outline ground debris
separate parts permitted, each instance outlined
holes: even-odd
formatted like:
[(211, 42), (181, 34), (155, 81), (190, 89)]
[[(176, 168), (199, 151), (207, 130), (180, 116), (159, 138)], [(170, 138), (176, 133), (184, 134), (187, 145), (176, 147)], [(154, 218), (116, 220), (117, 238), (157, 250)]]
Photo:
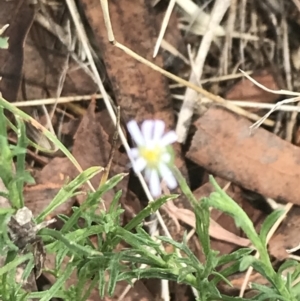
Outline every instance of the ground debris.
[(296, 204), (300, 204), (299, 197), (299, 186), (300, 174), (299, 170), (300, 160), (300, 151), (298, 147), (294, 146), (275, 135), (261, 128), (257, 129), (251, 134), (249, 127), (251, 123), (243, 117), (235, 115), (224, 109), (217, 107), (211, 107), (205, 114), (196, 121), (195, 125), (197, 130), (193, 138), (191, 146), (187, 154), (187, 157), (205, 168), (210, 172), (250, 190), (252, 190), (278, 201), (289, 202)]

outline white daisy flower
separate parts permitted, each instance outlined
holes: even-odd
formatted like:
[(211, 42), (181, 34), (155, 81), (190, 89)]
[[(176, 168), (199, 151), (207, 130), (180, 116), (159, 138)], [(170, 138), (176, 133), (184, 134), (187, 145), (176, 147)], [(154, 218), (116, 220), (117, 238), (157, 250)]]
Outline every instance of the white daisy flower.
[(170, 131), (164, 134), (165, 124), (162, 120), (145, 120), (142, 124), (140, 129), (136, 121), (133, 120), (128, 122), (127, 126), (130, 133), (137, 146), (137, 147), (131, 149), (129, 155), (132, 160), (135, 172), (145, 171), (145, 178), (149, 184), (150, 191), (153, 197), (158, 197), (161, 193), (160, 177), (166, 182), (167, 186), (171, 189), (176, 188), (177, 184), (176, 180), (171, 171), (170, 166), (173, 162), (173, 150), (169, 145), (178, 140), (175, 131)]

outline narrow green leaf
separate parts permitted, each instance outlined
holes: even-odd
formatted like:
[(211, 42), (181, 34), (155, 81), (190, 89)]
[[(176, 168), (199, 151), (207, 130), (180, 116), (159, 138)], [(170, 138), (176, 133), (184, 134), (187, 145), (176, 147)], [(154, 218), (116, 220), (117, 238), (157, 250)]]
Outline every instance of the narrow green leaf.
[[(25, 180), (23, 176), (22, 175), (26, 173), (25, 167), (26, 153), (25, 151), (24, 153), (20, 152), (17, 156), (16, 169), (16, 174), (17, 180), (16, 185), (19, 196), (19, 203), (17, 208), (19, 209), (24, 207), (23, 187), (24, 185)], [(18, 130), (17, 137), (18, 137), (17, 148), (26, 150), (28, 144), (27, 142), (25, 125), (20, 118), (17, 117)]]
[(195, 268), (199, 273), (202, 273), (204, 269), (203, 265), (198, 259), (195, 255), (190, 249), (187, 245), (186, 243), (181, 243), (174, 241), (174, 240), (167, 237), (161, 236), (157, 237), (162, 241), (168, 243), (172, 245), (176, 248), (184, 252), (189, 260), (190, 261), (189, 264)]
[(265, 285), (261, 285), (256, 283), (252, 283), (252, 288), (257, 290), (263, 293), (263, 295), (257, 300), (268, 300), (271, 298), (275, 298), (276, 300), (280, 300), (285, 301), (284, 297), (280, 296), (274, 289), (270, 288), (269, 287)]
[(85, 293), (82, 297), (80, 301), (84, 301), (89, 300), (90, 294), (91, 296), (92, 290), (96, 287), (98, 280), (97, 276), (96, 278), (95, 276), (90, 283), (88, 287), (85, 292)]
[[(125, 280), (129, 281), (128, 280), (136, 278), (141, 279), (155, 278), (168, 280), (173, 281), (177, 281), (177, 279), (179, 275), (173, 272), (175, 271), (171, 269), (155, 268), (150, 267), (143, 269), (139, 268), (132, 271), (120, 273), (118, 279), (118, 281)], [(188, 274), (183, 281), (183, 283), (196, 287), (196, 279), (194, 275), (190, 274)]]
[(218, 266), (220, 266), (228, 263), (234, 261), (236, 261), (244, 257), (245, 256), (250, 255), (253, 251), (253, 249), (249, 248), (241, 248), (229, 254), (227, 254), (223, 255), (218, 258)]
[[(250, 266), (251, 266), (264, 277), (274, 285), (274, 287), (277, 287), (277, 285), (275, 277), (273, 278), (273, 273), (271, 276), (268, 272), (268, 268), (262, 261), (257, 259), (253, 256), (246, 256), (241, 260), (240, 267), (240, 271), (244, 271)], [(274, 275), (275, 276), (277, 276), (275, 272)]]
[(252, 243), (263, 257), (267, 257), (267, 254), (265, 246), (261, 241), (256, 231), (252, 222), (242, 208), (223, 191), (211, 175), (210, 177), (210, 181), (216, 191), (212, 193), (209, 197), (209, 202), (211, 206), (233, 217), (237, 226), (242, 228), (242, 230), (246, 233), (247, 237), (251, 240)]
[(45, 218), (48, 215), (55, 209), (62, 204), (72, 197), (76, 190), (86, 182), (101, 171), (101, 168), (97, 167), (91, 167), (83, 172), (79, 175), (72, 181), (68, 184), (63, 187), (57, 194), (50, 204), (40, 213), (36, 219), (36, 223), (41, 223)]
[(111, 258), (108, 269), (110, 272), (109, 280), (108, 285), (108, 295), (111, 296), (113, 295), (116, 285), (117, 281), (118, 281), (118, 277), (120, 270), (120, 266), (119, 264), (121, 256), (121, 253), (117, 253)]
[[(47, 245), (46, 248), (49, 252), (57, 252), (60, 248), (61, 247), (60, 242), (64, 243), (65, 239), (69, 241), (71, 241), (75, 243), (79, 241), (82, 241), (87, 238), (93, 235), (104, 232), (104, 228), (103, 225), (95, 225), (88, 228), (80, 229), (75, 230), (66, 234), (64, 234), (60, 231), (56, 231), (60, 234), (53, 234), (53, 232), (50, 234), (47, 230), (49, 229), (42, 229), (39, 233), (39, 235), (43, 237), (43, 241), (47, 237), (51, 237), (55, 238), (55, 241)], [(57, 240), (57, 236), (62, 237), (63, 237), (62, 240)], [(54, 231), (56, 230), (51, 230)]]
[(40, 231), (41, 235), (47, 235), (52, 237), (60, 241), (61, 242), (74, 254), (74, 253), (81, 257), (86, 256), (102, 256), (102, 253), (99, 252), (94, 250), (89, 247), (85, 246), (83, 246), (69, 239), (63, 235), (58, 231), (51, 229), (45, 228)]
[(61, 275), (51, 287), (49, 290), (43, 292), (43, 297), (39, 300), (42, 301), (47, 301), (51, 300), (61, 288), (70, 277), (73, 271), (73, 270), (77, 267), (71, 264), (68, 264), (66, 268), (62, 274)]
[[(297, 267), (297, 265), (300, 271), (300, 265), (298, 261), (292, 259), (288, 259), (290, 260), (286, 260), (279, 268), (278, 271), (277, 271), (280, 276), (285, 270), (293, 267)], [(295, 280), (294, 278), (293, 280)]]
[[(46, 297), (47, 293), (48, 295), (48, 290), (45, 291), (35, 292), (33, 292), (29, 293), (27, 298), (29, 298), (25, 300), (27, 301), (29, 299), (36, 299), (40, 300), (42, 297)], [(68, 298), (68, 292), (58, 290), (54, 295), (53, 293), (53, 298), (59, 298), (63, 300), (71, 300), (69, 299)], [(49, 300), (51, 299), (47, 299), (45, 300)]]
[(148, 258), (151, 258), (156, 266), (162, 267), (166, 267), (167, 265), (162, 259), (157, 256), (153, 254), (150, 253), (152, 252), (146, 248), (149, 248), (149, 245), (154, 243), (156, 242), (151, 241), (151, 237), (149, 236), (150, 238), (148, 242), (147, 241), (145, 245), (145, 242), (142, 238), (142, 240), (136, 235), (130, 232), (125, 230), (124, 228), (118, 227), (116, 230), (116, 235), (118, 235), (120, 239), (124, 240), (124, 241), (135, 248), (142, 251), (146, 254), (148, 254)]
[(219, 300), (226, 301), (251, 301), (249, 300), (258, 301), (255, 299), (250, 299), (246, 298), (248, 299), (238, 297), (234, 297), (228, 296), (221, 294), (221, 297), (215, 296), (213, 295), (208, 298), (209, 301), (215, 301)]
[[(221, 275), (227, 279), (228, 277), (237, 273), (240, 272), (240, 261), (235, 261), (229, 266), (224, 269), (219, 273), (223, 274)], [(216, 275), (214, 279), (211, 281), (216, 285), (223, 279), (221, 278)]]
[(21, 291), (23, 284), (24, 286), (24, 282), (26, 282), (31, 272), (33, 272), (34, 266), (35, 266), (34, 263), (34, 258), (32, 257), (27, 264), (22, 275), (22, 281), (20, 282), (15, 290), (16, 295), (20, 289)]
[(125, 227), (125, 229), (129, 231), (133, 229), (143, 222), (145, 218), (157, 211), (161, 206), (167, 202), (167, 201), (172, 200), (178, 197), (178, 195), (171, 195), (167, 196), (163, 196), (153, 202), (149, 203), (147, 207), (146, 207), (135, 216)]
[(298, 301), (300, 297), (300, 283), (295, 284), (292, 288), (292, 293), (294, 297), (295, 295), (295, 299), (296, 297)]
[[(36, 120), (21, 110), (14, 106), (3, 98), (0, 97), (0, 105), (2, 109), (5, 108), (16, 116), (20, 116), (25, 122), (29, 122), (30, 123), (37, 128), (41, 130), (46, 137), (59, 149), (64, 153), (79, 171), (81, 171), (81, 168), (79, 164), (75, 158), (65, 146), (54, 135), (45, 128), (40, 125)], [(0, 136), (1, 134), (1, 129), (0, 131)], [(1, 121), (1, 117), (0, 115), (0, 119)]]
[(99, 281), (98, 286), (99, 294), (101, 299), (103, 299), (105, 295), (105, 291), (106, 287), (105, 282), (105, 270), (102, 268), (100, 268), (98, 272)]
[(205, 255), (207, 261), (210, 256), (211, 251), (210, 242), (209, 230), (210, 222), (210, 216), (208, 200), (209, 199), (205, 198), (201, 200), (201, 202), (195, 205), (194, 208), (196, 220), (196, 231), (200, 239), (204, 255)]
[(61, 266), (63, 262), (63, 261), (67, 255), (69, 251), (69, 249), (67, 248), (61, 248), (56, 252), (55, 261), (55, 269), (58, 270)]
[(286, 278), (286, 287), (288, 292), (291, 292), (292, 290), (292, 280), (291, 273), (287, 273)]
[(220, 277), (218, 278), (223, 281), (230, 287), (232, 287), (232, 285), (230, 281), (224, 276), (223, 277), (222, 273), (220, 273), (213, 271), (214, 272), (210, 273), (216, 277)]
[(260, 235), (259, 235), (263, 243), (266, 244), (266, 242), (267, 236), (271, 228), (274, 224), (284, 212), (284, 210), (275, 210), (269, 215), (267, 217), (261, 226)]
[(243, 257), (240, 263), (240, 271), (242, 272), (248, 269), (256, 259), (255, 260), (254, 256), (249, 255), (244, 257)]
[(112, 214), (117, 211), (120, 205), (119, 206), (119, 201), (122, 195), (122, 191), (118, 191), (114, 196), (114, 197), (112, 201), (108, 210), (108, 213), (111, 214)]
[(130, 264), (134, 265), (135, 264), (143, 264), (151, 266), (154, 266), (156, 263), (156, 261), (153, 261), (152, 258), (150, 258), (149, 259), (147, 250), (128, 250), (128, 252), (124, 251), (122, 253), (122, 260), (130, 262)]
[(31, 259), (32, 259), (33, 255), (30, 253), (24, 255), (16, 257), (14, 260), (8, 263), (4, 266), (0, 268), (0, 276), (1, 276), (6, 273), (14, 269), (21, 264)]
[(122, 181), (125, 176), (127, 176), (127, 174), (125, 173), (120, 173), (122, 174), (118, 174), (109, 179), (101, 186), (99, 190), (105, 192), (106, 192), (112, 189), (121, 181)]
[(195, 269), (191, 266), (185, 266), (187, 267), (183, 267), (179, 268), (178, 276), (176, 282), (179, 283), (183, 283), (188, 275), (190, 275), (194, 273), (195, 273)]

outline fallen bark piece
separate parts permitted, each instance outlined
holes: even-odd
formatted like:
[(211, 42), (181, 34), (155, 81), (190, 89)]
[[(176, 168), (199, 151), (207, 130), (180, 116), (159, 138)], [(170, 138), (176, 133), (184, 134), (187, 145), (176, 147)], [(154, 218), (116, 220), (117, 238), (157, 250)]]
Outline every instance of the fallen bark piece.
[(289, 202), (296, 204), (300, 204), (300, 149), (281, 139), (275, 135), (261, 128), (257, 129), (252, 135), (249, 128), (251, 123), (244, 118), (219, 107), (211, 107), (206, 113), (195, 122), (197, 130), (193, 138), (187, 157), (205, 168), (210, 172), (214, 174), (237, 184), (243, 187), (279, 201)]
[[(162, 75), (123, 52), (109, 43), (101, 7), (99, 0), (82, 0), (82, 6), (93, 31), (95, 35), (95, 40), (100, 48), (102, 57), (116, 98), (116, 102), (120, 105), (122, 117), (126, 121), (134, 119), (140, 122), (146, 119), (151, 119), (155, 118), (164, 120), (167, 128), (174, 128), (174, 115), (167, 79)], [(115, 37), (118, 42), (123, 44), (145, 58), (162, 67), (163, 63), (162, 56), (158, 55), (154, 60), (152, 57), (153, 49), (157, 36), (155, 25), (155, 15), (149, 4), (149, 1), (137, 1), (126, 0), (122, 1), (109, 1), (109, 11)]]

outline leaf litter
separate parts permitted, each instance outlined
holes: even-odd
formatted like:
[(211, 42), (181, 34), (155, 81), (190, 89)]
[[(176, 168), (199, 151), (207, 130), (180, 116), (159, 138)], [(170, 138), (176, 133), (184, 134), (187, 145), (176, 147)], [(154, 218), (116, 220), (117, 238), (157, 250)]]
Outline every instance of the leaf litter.
[[(251, 136), (249, 129), (251, 122), (223, 108), (209, 104), (201, 107), (205, 113), (198, 116), (189, 132), (188, 142), (184, 146), (176, 145), (176, 164), (187, 178), (189, 171), (184, 163), (187, 157), (204, 170), (217, 176), (219, 183), (231, 182), (228, 192), (237, 203), (244, 208), (258, 229), (266, 213), (249, 205), (249, 192), (254, 191), (263, 203), (268, 197), (283, 203), (289, 202), (296, 205), (269, 243), (270, 254), (280, 262), (290, 256), (285, 250), (298, 246), (297, 236), (298, 202), (299, 162), (298, 147), (284, 140), (290, 125), (299, 132), (298, 120), (292, 119), (284, 111), (271, 120), (276, 124), (278, 137), (269, 128), (256, 130)], [(10, 23), (8, 34), (11, 47), (8, 52), (1, 50), (0, 55), (2, 81), (0, 86), (2, 95), (10, 101), (65, 96), (93, 94), (98, 91), (93, 78), (86, 68), (86, 62), (67, 41), (75, 35), (74, 30), (68, 30), (68, 21), (72, 20), (63, 6), (59, 9), (45, 5), (33, 23), (32, 9), (27, 6), (26, 1), (16, 1), (19, 5), (14, 7), (12, 2), (0, 3), (7, 15), (0, 14), (0, 22)], [(148, 118), (158, 118), (164, 120), (169, 129), (175, 129), (176, 100), (172, 101), (166, 78), (108, 43), (106, 31), (100, 3), (94, 0), (82, 0), (82, 14), (86, 17), (94, 35), (96, 47), (101, 51), (98, 64), (101, 75), (106, 74), (106, 85), (117, 105), (121, 106), (121, 120), (123, 124), (132, 118), (140, 122)], [(232, 41), (231, 49), (225, 47), (222, 53), (220, 46), (222, 39), (214, 40), (209, 50), (202, 71), (202, 80), (224, 72), (225, 51), (233, 51), (227, 62), (227, 71), (234, 73), (238, 55), (244, 57), (243, 68), (257, 72), (252, 78), (272, 90), (286, 89), (285, 78), (289, 75), (281, 57), (265, 51), (273, 45), (282, 56), (284, 50), (279, 45), (284, 36), (278, 36), (279, 41), (262, 27), (268, 26), (271, 32), (276, 26), (268, 21), (272, 10), (267, 4), (257, 9), (250, 3), (245, 12), (248, 17), (254, 14), (257, 18), (252, 20), (251, 34), (249, 38)], [(112, 145), (111, 138), (115, 129), (100, 101), (89, 103), (60, 105), (54, 112), (56, 119), (50, 118), (56, 133), (68, 114), (81, 119), (71, 142), (62, 141), (72, 149), (72, 153), (83, 169), (93, 166), (106, 166)], [(164, 66), (163, 58), (167, 58), (170, 68), (186, 79), (187, 67), (171, 66), (177, 61), (166, 51), (160, 50), (155, 61), (151, 57), (163, 9), (159, 6), (154, 9), (147, 5), (134, 5), (128, 0), (118, 4), (110, 1), (109, 8), (115, 36), (118, 41), (160, 67)], [(25, 187), (24, 193), (26, 204), (35, 216), (47, 206), (61, 187), (79, 173), (67, 158), (54, 156), (44, 167), (33, 161), (36, 185)], [(273, 103), (283, 98), (267, 93), (243, 78), (239, 83), (235, 80), (213, 83), (208, 81), (203, 87), (210, 91), (216, 91), (226, 99), (268, 103)], [(218, 226), (211, 230), (212, 246), (223, 254), (232, 252), (240, 245), (247, 245), (248, 241), (228, 217), (212, 209), (211, 216)], [(172, 236), (180, 240), (187, 226), (194, 227), (193, 214), (187, 200), (181, 197), (161, 211)], [(129, 217), (146, 204), (146, 200), (134, 175), (131, 174), (116, 187), (123, 190), (122, 201)], [(187, 9), (184, 22), (191, 22), (189, 27), (173, 14), (171, 44), (184, 41), (176, 24), (185, 30), (185, 39), (190, 39), (195, 54), (200, 39), (194, 23), (189, 18)], [(135, 300), (134, 295), (150, 300), (157, 297), (152, 285), (138, 281), (126, 296), (126, 300)], [(109, 176), (129, 171), (128, 159), (121, 145), (118, 145)], [(55, 214), (71, 214), (71, 206), (83, 204), (87, 187), (78, 196), (56, 209)], [(210, 193), (209, 184), (202, 182), (194, 192), (198, 200)], [(292, 68), (297, 69), (295, 54), (300, 44), (296, 38), (289, 49), (293, 55)], [(26, 107), (26, 111), (48, 120), (43, 110), (30, 110)], [(102, 176), (98, 175), (91, 180), (93, 187), (98, 187)], [(237, 279), (231, 282), (238, 288), (244, 275), (237, 275)], [(173, 291), (184, 295), (188, 288), (181, 286)], [(108, 208), (114, 195), (106, 195), (104, 199)], [(196, 253), (199, 246), (192, 238), (189, 243)], [(116, 291), (121, 295), (126, 284), (120, 282)], [(291, 84), (296, 92), (300, 87), (296, 77)], [(236, 18), (235, 29), (246, 20)], [(223, 21), (223, 26), (217, 28), (223, 32), (227, 21)], [(279, 70), (273, 67), (276, 63), (284, 67)], [(182, 86), (174, 91), (183, 94)], [(294, 27), (289, 17), (287, 26)], [(285, 9), (290, 10), (294, 4), (290, 3)], [(17, 17), (21, 11), (26, 18)], [(42, 23), (43, 15), (49, 23)], [(56, 29), (49, 34), (49, 26)], [(263, 115), (262, 111), (255, 109), (258, 114)], [(126, 195), (132, 199), (132, 203), (128, 201)], [(53, 114), (51, 107), (47, 114)], [(196, 179), (190, 178), (191, 184)]]

